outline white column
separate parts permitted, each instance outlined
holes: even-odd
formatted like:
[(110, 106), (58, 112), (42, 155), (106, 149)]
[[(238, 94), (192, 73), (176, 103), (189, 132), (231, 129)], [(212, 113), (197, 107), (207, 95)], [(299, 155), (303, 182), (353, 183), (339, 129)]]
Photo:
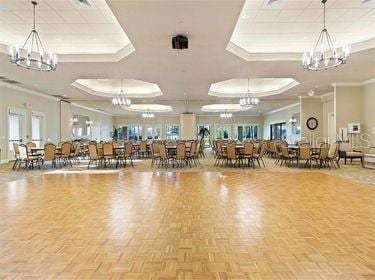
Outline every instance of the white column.
[(192, 113), (184, 113), (180, 115), (180, 124), (181, 134), (180, 138), (183, 140), (197, 139), (196, 138), (196, 115)]

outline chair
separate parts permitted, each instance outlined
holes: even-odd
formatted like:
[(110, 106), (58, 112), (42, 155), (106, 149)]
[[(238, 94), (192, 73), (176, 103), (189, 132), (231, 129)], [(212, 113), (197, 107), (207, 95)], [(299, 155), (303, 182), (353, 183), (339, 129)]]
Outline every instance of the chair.
[(98, 152), (97, 145), (92, 143), (88, 145), (88, 152), (89, 158), (88, 169), (89, 169), (92, 162), (96, 162), (95, 163), (97, 167), (98, 168), (102, 163), (103, 157), (100, 156)]
[(222, 165), (226, 157), (226, 153), (223, 150), (222, 143), (217, 141), (216, 144), (216, 153), (215, 155), (216, 159), (214, 164), (215, 166), (220, 164), (220, 161), (222, 161)]
[(189, 164), (191, 168), (191, 165), (187, 158), (186, 157), (186, 148), (184, 143), (179, 143), (177, 146), (176, 156), (175, 159), (179, 167), (180, 167), (185, 164)]
[(159, 148), (160, 158), (159, 162), (158, 167), (163, 166), (167, 167), (169, 166), (169, 162), (172, 158), (173, 161), (173, 157), (169, 156), (167, 152), (165, 144), (159, 144)]
[(159, 145), (161, 145), (157, 142), (153, 142), (151, 145), (151, 152), (152, 156), (151, 165), (152, 167), (159, 159), (160, 161), (160, 154)]
[(35, 161), (38, 165), (38, 168), (40, 168), (40, 160), (41, 160), (40, 156), (36, 155), (34, 156), (29, 154), (27, 146), (23, 144), (19, 145), (19, 158), (18, 169), (16, 170), (19, 170), (23, 162), (25, 165), (26, 169), (33, 169)]
[(330, 164), (336, 168), (340, 168), (339, 160), (338, 155), (338, 151), (339, 147), (338, 143), (334, 143), (330, 145), (330, 148), (328, 154), (328, 160), (329, 164)]
[(310, 169), (311, 167), (311, 148), (309, 144), (300, 144), (299, 146), (299, 150), (297, 166), (299, 167), (299, 162), (304, 160), (305, 162), (304, 168), (305, 167), (306, 167), (309, 162), (310, 164)]
[(19, 164), (20, 159), (20, 155), (19, 146), (17, 143), (13, 143), (13, 148), (15, 159), (14, 163), (12, 167), (12, 170), (15, 170), (16, 169), (18, 164)]
[(341, 143), (339, 146), (339, 160), (344, 157), (345, 165), (347, 164), (347, 159), (350, 159), (351, 163), (353, 162), (353, 159), (360, 159), (363, 166), (363, 154), (362, 152), (358, 150), (354, 150), (351, 146), (350, 143)]
[(288, 148), (284, 145), (280, 145), (281, 156), (281, 160), (280, 165), (284, 164), (282, 163), (287, 163), (287, 164), (289, 168), (292, 162), (296, 159), (298, 159), (297, 155), (293, 153), (289, 153)]
[(241, 156), (241, 160), (244, 159), (248, 160), (247, 161), (247, 164), (249, 167), (252, 166), (254, 167), (253, 156), (254, 148), (254, 144), (251, 142), (247, 142), (244, 144), (244, 148), (243, 153)]
[(263, 157), (265, 150), (266, 144), (264, 143), (262, 144), (258, 144), (261, 145), (257, 148), (256, 149), (254, 145), (254, 150), (255, 152), (253, 154), (253, 161), (256, 160), (259, 166), (260, 168), (261, 166), (260, 162), (262, 162), (264, 168), (265, 167), (265, 163), (264, 162)]
[(105, 168), (106, 166), (111, 164), (111, 160), (114, 160), (116, 157), (114, 153), (114, 150), (113, 143), (103, 143), (102, 147), (104, 163)]
[(61, 153), (60, 160), (61, 158), (60, 165), (61, 167), (61, 162), (62, 160), (65, 166), (68, 162), (72, 167), (71, 154), (71, 148), (72, 144), (68, 142), (65, 142), (61, 144)]
[(138, 155), (140, 159), (141, 156), (146, 157), (148, 156), (147, 143), (147, 141), (141, 141), (139, 146)]
[(196, 159), (196, 149), (197, 145), (195, 141), (191, 142), (186, 142), (185, 144), (185, 148), (187, 152), (186, 155), (187, 160), (188, 158), (189, 164), (191, 167), (191, 161), (193, 161), (195, 165), (196, 166), (197, 166)]
[(56, 168), (56, 147), (54, 144), (50, 143), (46, 143), (44, 146), (44, 155), (42, 159), (42, 164), (44, 165), (45, 162), (51, 161), (51, 163), (52, 167)]
[[(239, 157), (236, 153), (236, 144), (233, 142), (231, 142), (227, 144), (227, 154), (226, 158), (227, 162), (227, 165), (234, 167), (237, 162), (239, 162)], [(234, 160), (234, 164), (233, 162)]]
[(125, 159), (125, 167), (126, 165), (126, 160), (129, 159), (130, 161), (131, 166), (134, 167), (133, 160), (133, 144), (129, 142), (125, 143), (124, 157)]
[(330, 147), (331, 146), (327, 143), (324, 143), (320, 145), (320, 150), (318, 155), (312, 155), (311, 159), (317, 162), (315, 163), (318, 164), (320, 169), (323, 165), (326, 166), (328, 165), (329, 169), (330, 167), (328, 163), (328, 154)]

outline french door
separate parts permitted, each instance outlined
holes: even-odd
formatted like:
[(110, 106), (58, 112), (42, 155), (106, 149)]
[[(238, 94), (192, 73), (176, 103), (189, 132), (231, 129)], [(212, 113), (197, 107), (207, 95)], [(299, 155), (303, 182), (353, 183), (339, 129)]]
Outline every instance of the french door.
[(14, 154), (13, 145), (14, 143), (18, 144), (23, 143), (23, 142), (26, 137), (26, 126), (25, 122), (26, 118), (26, 110), (17, 108), (8, 108), (8, 156), (9, 160), (14, 158)]

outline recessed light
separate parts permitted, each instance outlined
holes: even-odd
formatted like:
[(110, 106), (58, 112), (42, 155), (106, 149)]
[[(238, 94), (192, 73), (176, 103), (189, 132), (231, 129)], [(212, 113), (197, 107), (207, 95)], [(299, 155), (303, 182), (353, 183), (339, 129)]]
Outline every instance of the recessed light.
[(320, 86), (316, 85), (315, 84), (315, 88), (318, 88)]
[(34, 87), (38, 87), (39, 85), (38, 84), (34, 84)]

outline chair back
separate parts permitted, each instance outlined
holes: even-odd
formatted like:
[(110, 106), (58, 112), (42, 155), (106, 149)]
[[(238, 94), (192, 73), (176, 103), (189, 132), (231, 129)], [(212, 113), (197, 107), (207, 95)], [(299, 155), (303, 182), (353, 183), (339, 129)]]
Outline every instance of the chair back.
[(328, 154), (329, 157), (333, 158), (337, 157), (338, 153), (338, 144), (336, 143), (334, 143), (330, 145), (330, 148)]
[(328, 153), (330, 148), (330, 145), (327, 143), (323, 143), (320, 145), (320, 149), (319, 158), (322, 159), (326, 159), (328, 157)]
[(26, 145), (29, 151), (31, 148), (36, 148), (36, 144), (33, 142), (29, 142), (27, 143), (26, 144)]
[(217, 142), (216, 145), (217, 149), (216, 151), (218, 156), (222, 156), (223, 154), (223, 149), (222, 144), (221, 142)]
[(159, 149), (160, 157), (163, 159), (167, 159), (167, 153), (165, 144), (159, 144)]
[(120, 143), (118, 142), (112, 142), (113, 148), (119, 148), (120, 147)]
[(179, 159), (185, 159), (186, 153), (185, 144), (183, 143), (179, 143), (177, 146), (176, 158)]
[(253, 153), (254, 148), (254, 144), (250, 142), (246, 142), (244, 145), (244, 155), (252, 155)]
[(161, 153), (160, 152), (160, 148), (159, 150), (160, 144), (157, 142), (153, 142), (151, 146), (152, 153), (153, 155)]
[(23, 144), (20, 144), (19, 147), (19, 156), (20, 160), (23, 160), (28, 158), (28, 155), (27, 146)]
[(44, 160), (47, 161), (55, 160), (55, 158), (56, 146), (54, 144), (50, 143), (46, 143), (44, 146)]
[(125, 144), (125, 156), (132, 156), (133, 150), (133, 144), (129, 142), (128, 142), (126, 143)]
[(236, 154), (235, 147), (236, 149), (235, 143), (231, 142), (227, 144), (227, 158), (230, 159), (234, 159), (236, 158)]
[(114, 155), (113, 151), (113, 147), (114, 148), (112, 143), (105, 143), (102, 145), (103, 155), (106, 156), (112, 156)]
[(141, 141), (140, 144), (139, 148), (139, 152), (144, 153), (148, 152), (147, 151), (147, 142), (145, 141)]
[(74, 155), (76, 157), (78, 157), (81, 149), (81, 142), (77, 142), (75, 146), (75, 150)]
[(260, 143), (260, 148), (258, 149), (259, 157), (260, 158), (262, 158), (264, 153), (264, 151), (266, 147), (266, 143)]
[(299, 159), (302, 160), (309, 160), (311, 157), (311, 149), (309, 144), (301, 144), (299, 147)]
[(285, 145), (281, 145), (280, 148), (281, 153), (283, 157), (289, 158), (289, 153), (287, 147)]
[(19, 159), (20, 158), (20, 154), (19, 147), (18, 143), (13, 142), (15, 143), (11, 144), (13, 145), (13, 149), (15, 156), (16, 159)]
[(71, 152), (71, 143), (67, 142), (65, 142), (61, 144), (61, 155), (64, 156), (69, 156)]
[(190, 150), (190, 155), (194, 155), (196, 151), (196, 142), (195, 141), (193, 142), (188, 142), (186, 143), (191, 143)]
[(91, 144), (88, 145), (89, 156), (91, 160), (95, 160), (99, 159), (98, 152), (96, 144), (91, 143)]
[(350, 144), (351, 143), (340, 143), (339, 148), (340, 151), (347, 152), (352, 152), (353, 150), (353, 149)]
[(199, 140), (196, 144), (195, 155), (198, 155), (200, 153), (201, 147), (201, 143)]

